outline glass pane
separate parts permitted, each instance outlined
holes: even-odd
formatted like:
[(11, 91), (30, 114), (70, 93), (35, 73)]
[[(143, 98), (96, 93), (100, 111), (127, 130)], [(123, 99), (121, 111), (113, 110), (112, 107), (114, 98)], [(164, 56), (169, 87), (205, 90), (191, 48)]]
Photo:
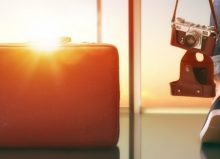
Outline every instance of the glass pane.
[[(206, 107), (210, 105), (211, 99), (203, 98), (181, 97), (175, 97), (170, 95), (170, 90), (169, 83), (179, 79), (180, 63), (181, 59), (184, 54), (186, 50), (181, 49), (170, 45), (171, 31), (171, 20), (175, 4), (175, 0), (156, 1), (144, 0), (142, 2), (142, 106), (147, 107), (183, 107)], [(197, 0), (193, 1), (187, 0), (183, 0), (185, 1), (180, 1), (179, 6), (176, 16), (184, 18), (188, 21), (204, 25), (208, 25), (209, 21), (210, 11), (208, 1), (202, 0), (204, 1)]]
[(75, 0), (15, 0), (1, 0), (0, 11), (0, 17), (1, 21), (0, 30), (0, 42), (24, 42), (37, 39), (46, 37), (49, 38), (63, 36), (71, 36), (73, 41), (73, 42), (92, 41), (92, 42), (96, 41), (96, 0), (85, 0), (81, 1)]

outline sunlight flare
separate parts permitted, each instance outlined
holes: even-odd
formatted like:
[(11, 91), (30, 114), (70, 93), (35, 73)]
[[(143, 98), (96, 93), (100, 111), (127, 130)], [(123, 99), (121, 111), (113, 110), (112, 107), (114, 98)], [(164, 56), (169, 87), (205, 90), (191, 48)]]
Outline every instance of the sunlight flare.
[(31, 43), (32, 48), (37, 52), (40, 53), (45, 53), (50, 54), (56, 51), (59, 47), (60, 46), (60, 42), (58, 38), (57, 39), (55, 38), (53, 39), (43, 39), (32, 42)]

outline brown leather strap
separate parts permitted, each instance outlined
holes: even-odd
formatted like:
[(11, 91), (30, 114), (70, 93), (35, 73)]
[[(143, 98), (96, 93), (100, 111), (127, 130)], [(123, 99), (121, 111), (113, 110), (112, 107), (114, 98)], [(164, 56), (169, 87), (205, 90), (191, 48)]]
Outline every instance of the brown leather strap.
[[(209, 0), (210, 7), (211, 11), (214, 21), (216, 29), (217, 30), (218, 30), (218, 26), (217, 19), (214, 8), (212, 0)], [(172, 21), (173, 23), (175, 21), (176, 17), (176, 13), (179, 0), (176, 0), (176, 2), (173, 14)]]
[(173, 23), (175, 21), (176, 17), (176, 13), (179, 0), (176, 0), (176, 2), (173, 14), (172, 21)]
[(209, 4), (210, 4), (211, 11), (214, 21), (216, 29), (218, 30), (218, 26), (217, 19), (214, 8), (212, 0), (209, 0)]

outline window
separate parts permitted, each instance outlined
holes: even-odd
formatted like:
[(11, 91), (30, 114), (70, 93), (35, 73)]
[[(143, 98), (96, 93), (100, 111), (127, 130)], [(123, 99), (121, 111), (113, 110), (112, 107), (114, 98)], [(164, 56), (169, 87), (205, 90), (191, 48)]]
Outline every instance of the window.
[(57, 37), (60, 36), (72, 36), (73, 42), (92, 41), (96, 41), (96, 0), (85, 0), (82, 2), (75, 0), (17, 0), (1, 0), (0, 13), (1, 22), (0, 31), (0, 42), (17, 42), (33, 40), (37, 38), (43, 38), (49, 36)]

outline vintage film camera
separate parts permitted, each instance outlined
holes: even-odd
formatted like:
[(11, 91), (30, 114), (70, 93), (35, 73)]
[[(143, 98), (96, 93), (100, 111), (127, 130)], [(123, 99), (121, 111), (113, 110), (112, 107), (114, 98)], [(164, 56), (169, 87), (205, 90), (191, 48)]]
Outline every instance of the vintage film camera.
[(182, 18), (176, 18), (174, 22), (172, 24), (172, 32), (171, 45), (179, 47), (187, 50), (190, 49), (194, 49), (194, 51), (204, 53), (202, 54), (212, 55), (218, 35), (216, 28), (213, 26), (207, 26), (203, 25), (195, 24), (191, 22), (186, 21)]
[[(215, 26), (208, 26), (196, 24), (192, 23), (193, 22), (186, 21), (182, 18), (176, 18), (176, 13), (178, 2), (178, 0), (176, 0), (176, 3), (172, 19), (172, 25), (171, 23), (172, 28), (171, 37), (171, 45), (187, 50), (183, 57), (181, 61), (180, 70), (180, 76), (178, 80), (170, 83), (171, 90), (171, 94), (177, 96), (183, 96), (206, 97), (211, 97), (215, 96), (215, 84), (213, 78), (213, 63), (211, 58), (210, 58), (213, 54), (215, 47), (219, 34), (217, 29), (218, 27), (217, 21), (213, 5), (212, 0), (209, 0), (212, 16)], [(203, 60), (199, 61), (196, 56), (198, 52), (203, 54)]]

